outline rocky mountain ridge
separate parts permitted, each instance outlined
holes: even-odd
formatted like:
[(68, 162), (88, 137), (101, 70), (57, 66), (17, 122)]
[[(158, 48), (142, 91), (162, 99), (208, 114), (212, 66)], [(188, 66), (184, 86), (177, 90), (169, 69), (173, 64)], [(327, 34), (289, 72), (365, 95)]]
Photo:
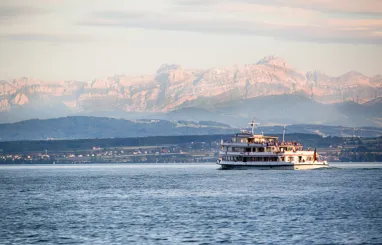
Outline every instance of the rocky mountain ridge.
[[(338, 77), (331, 77), (319, 71), (310, 71), (305, 74), (290, 66), (284, 59), (274, 56), (267, 56), (255, 64), (200, 70), (185, 69), (175, 64), (163, 64), (154, 75), (140, 76), (135, 77), (120, 75), (89, 81), (66, 81), (48, 82), (25, 78), (17, 79), (10, 81), (0, 81), (0, 112), (7, 113), (13, 113), (37, 111), (46, 113), (47, 117), (65, 116), (75, 113), (90, 113), (99, 111), (142, 112), (167, 112), (193, 106), (203, 107), (203, 103), (208, 100), (211, 106), (229, 101), (241, 99), (247, 99), (264, 96), (290, 94), (303, 94), (318, 102), (326, 104), (347, 101), (362, 103), (372, 100), (382, 95), (382, 79), (381, 75), (370, 77), (365, 76), (358, 72), (352, 71)], [(32, 114), (29, 118), (34, 118)]]

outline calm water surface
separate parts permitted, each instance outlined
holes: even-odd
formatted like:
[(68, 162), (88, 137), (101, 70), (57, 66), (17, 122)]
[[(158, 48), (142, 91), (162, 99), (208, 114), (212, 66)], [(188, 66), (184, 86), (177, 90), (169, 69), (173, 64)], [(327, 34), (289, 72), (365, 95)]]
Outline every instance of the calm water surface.
[(189, 244), (212, 244), (221, 243), (244, 244), (264, 243), (299, 244), (339, 244), (382, 243), (382, 164), (352, 164), (331, 164), (336, 168), (308, 171), (283, 171), (239, 170), (225, 171), (217, 170), (216, 164), (196, 165), (80, 165), (0, 166), (0, 244)]

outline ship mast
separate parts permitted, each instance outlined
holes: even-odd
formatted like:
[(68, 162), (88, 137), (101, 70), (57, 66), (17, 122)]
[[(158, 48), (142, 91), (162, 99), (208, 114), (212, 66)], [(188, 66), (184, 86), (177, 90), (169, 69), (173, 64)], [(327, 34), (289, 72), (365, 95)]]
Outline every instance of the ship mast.
[(255, 123), (255, 116), (250, 124), (249, 122), (249, 125), (251, 125), (251, 130), (253, 136), (254, 134), (254, 132), (255, 126), (259, 124), (260, 123)]

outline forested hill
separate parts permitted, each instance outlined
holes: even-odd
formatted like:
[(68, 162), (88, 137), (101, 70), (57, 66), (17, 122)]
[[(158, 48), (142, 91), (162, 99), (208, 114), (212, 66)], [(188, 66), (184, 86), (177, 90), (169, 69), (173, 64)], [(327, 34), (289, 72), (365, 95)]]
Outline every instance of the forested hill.
[[(0, 124), (0, 141), (35, 140), (53, 140), (86, 139), (119, 138), (136, 137), (159, 136), (194, 135), (205, 135), (232, 134), (238, 132), (242, 129), (246, 129), (247, 124), (242, 128), (233, 128), (226, 124), (212, 121), (198, 121), (200, 122), (179, 120), (173, 121), (154, 119), (130, 120), (100, 117), (91, 117), (79, 116), (77, 117), (66, 117), (53, 119), (39, 120), (37, 119), (8, 124)], [(287, 128), (287, 134), (293, 133), (316, 134), (324, 137), (329, 136), (333, 136), (350, 137), (354, 136), (367, 137), (377, 137), (382, 135), (382, 128), (368, 127), (356, 128), (350, 127), (299, 124), (297, 125), (289, 125)], [(277, 126), (263, 126), (256, 129), (258, 133), (271, 134), (271, 135), (282, 134), (283, 130), (283, 125)]]

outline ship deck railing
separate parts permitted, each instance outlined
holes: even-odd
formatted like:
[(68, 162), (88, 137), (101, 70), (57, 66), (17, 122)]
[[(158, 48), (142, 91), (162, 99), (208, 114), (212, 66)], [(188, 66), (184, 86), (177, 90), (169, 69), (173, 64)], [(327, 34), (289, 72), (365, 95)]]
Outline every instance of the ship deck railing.
[(265, 147), (268, 146), (264, 143), (254, 143), (238, 142), (233, 142), (225, 141), (221, 144), (223, 145), (236, 146), (252, 146)]
[(267, 152), (269, 151), (261, 152), (245, 152), (227, 151), (219, 151), (219, 154), (222, 155), (242, 156), (273, 156), (277, 155), (282, 156), (286, 156), (290, 155), (295, 156), (312, 156), (313, 152), (314, 151), (275, 151)]
[(222, 142), (222, 145), (228, 145), (253, 146), (265, 146), (263, 147), (270, 146), (286, 147), (291, 146), (302, 146), (302, 144), (297, 142), (235, 142), (228, 140)]

